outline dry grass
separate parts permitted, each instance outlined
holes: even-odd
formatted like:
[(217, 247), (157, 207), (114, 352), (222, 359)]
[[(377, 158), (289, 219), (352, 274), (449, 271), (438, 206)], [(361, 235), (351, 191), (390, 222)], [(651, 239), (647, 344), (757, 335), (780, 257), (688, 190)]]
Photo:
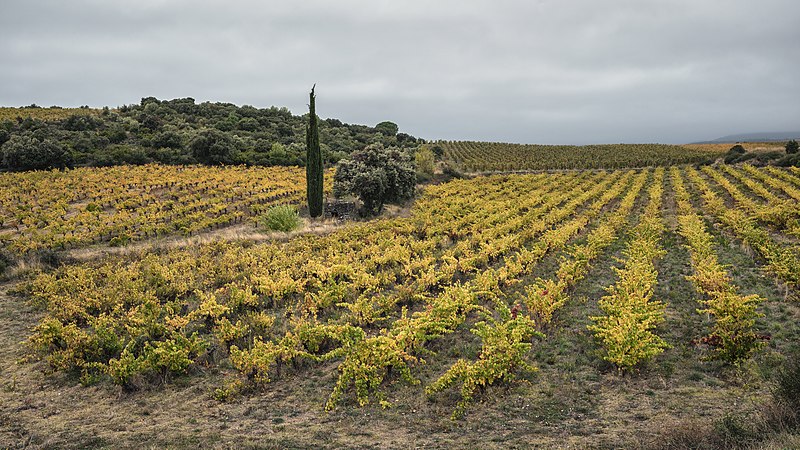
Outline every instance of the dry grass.
[(65, 251), (63, 255), (67, 258), (82, 262), (93, 260), (110, 255), (127, 255), (144, 251), (162, 250), (195, 246), (222, 241), (246, 241), (255, 242), (278, 241), (283, 242), (304, 234), (313, 234), (322, 235), (331, 233), (347, 225), (345, 222), (341, 222), (334, 219), (314, 220), (303, 218), (303, 225), (297, 229), (290, 232), (266, 232), (251, 225), (236, 225), (187, 237), (177, 237), (159, 238), (136, 242), (120, 247), (104, 246), (83, 248)]
[[(256, 243), (270, 241), (285, 242), (297, 236), (306, 234), (327, 235), (353, 223), (332, 218), (314, 219), (302, 217), (302, 226), (290, 232), (272, 231), (265, 231), (251, 224), (234, 225), (188, 237), (168, 237), (137, 241), (121, 247), (99, 246), (76, 249), (60, 252), (64, 258), (80, 262), (95, 260), (108, 255), (127, 255), (144, 251), (149, 251), (188, 247), (223, 241), (248, 241)], [(390, 219), (401, 217), (406, 217), (410, 214), (412, 203), (402, 205), (386, 205), (381, 215), (373, 220)], [(29, 267), (18, 271), (25, 273), (31, 271)], [(17, 269), (11, 268), (9, 273), (16, 273)]]

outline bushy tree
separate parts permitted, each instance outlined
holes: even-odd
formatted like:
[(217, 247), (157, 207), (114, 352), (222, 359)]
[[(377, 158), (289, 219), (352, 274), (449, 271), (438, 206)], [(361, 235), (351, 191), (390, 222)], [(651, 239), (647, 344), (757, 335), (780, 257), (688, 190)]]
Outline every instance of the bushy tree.
[(388, 136), (395, 136), (399, 131), (398, 125), (390, 121), (379, 122), (374, 128), (381, 133)]
[(352, 153), (349, 159), (340, 161), (334, 176), (334, 195), (338, 197), (350, 194), (357, 196), (362, 201), (365, 214), (376, 214), (381, 211), (385, 203), (396, 203), (413, 197), (416, 181), (416, 172), (411, 153), (394, 147), (385, 148), (380, 144), (373, 144)]
[(735, 154), (740, 155), (746, 153), (746, 149), (740, 144), (736, 144), (729, 149), (728, 154)]
[(40, 170), (54, 168), (63, 168), (67, 166), (71, 163), (71, 159), (70, 155), (61, 144), (49, 139), (39, 140), (29, 134), (22, 135), (12, 135), (7, 142), (2, 145), (2, 161), (4, 166), (12, 170)]
[(249, 117), (239, 120), (237, 125), (238, 129), (248, 131), (254, 131), (258, 129), (260, 125), (257, 119)]
[(236, 157), (237, 151), (235, 143), (229, 135), (214, 129), (205, 129), (197, 134), (192, 140), (190, 144), (190, 148), (193, 156), (199, 163), (212, 165), (229, 164), (234, 162)]
[(785, 146), (786, 153), (789, 154), (793, 154), (798, 153), (800, 146), (797, 141), (793, 139), (793, 140), (788, 141)]
[(724, 159), (725, 163), (730, 164), (735, 162), (739, 162), (746, 153), (746, 149), (740, 144), (736, 144), (730, 148), (726, 154)]
[(171, 130), (166, 131), (162, 132), (155, 135), (152, 140), (152, 148), (164, 148), (179, 149), (183, 147), (183, 143), (181, 135), (175, 131)]
[(291, 205), (277, 205), (270, 208), (259, 220), (261, 225), (268, 230), (273, 231), (281, 231), (286, 232), (293, 231), (301, 225), (302, 221), (295, 206)]
[(94, 130), (102, 124), (102, 120), (96, 119), (89, 115), (72, 115), (65, 119), (62, 125), (65, 130), (74, 131), (87, 131)]

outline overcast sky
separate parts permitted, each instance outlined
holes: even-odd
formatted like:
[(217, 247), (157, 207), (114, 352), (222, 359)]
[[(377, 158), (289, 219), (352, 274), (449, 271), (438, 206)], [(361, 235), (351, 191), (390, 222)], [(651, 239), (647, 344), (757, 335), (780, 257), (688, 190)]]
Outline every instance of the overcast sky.
[(539, 143), (687, 142), (752, 131), (796, 131), (800, 127), (800, 0), (544, 0), (540, 1), (344, 0), (308, 1), (2, 0), (0, 19), (0, 105), (120, 106), (151, 96), (166, 99), (184, 97), (257, 106), (286, 106), (298, 115), (306, 111), (308, 89), (316, 82), (318, 115), (371, 126), (386, 119), (396, 122), (402, 131), (428, 139), (460, 139)]

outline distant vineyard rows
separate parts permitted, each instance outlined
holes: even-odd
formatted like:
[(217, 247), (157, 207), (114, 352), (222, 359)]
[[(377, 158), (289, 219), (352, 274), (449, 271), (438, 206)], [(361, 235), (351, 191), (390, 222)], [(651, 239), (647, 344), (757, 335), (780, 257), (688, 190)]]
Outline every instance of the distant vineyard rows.
[[(173, 235), (186, 236), (253, 219), (275, 204), (301, 204), (305, 199), (305, 170), (297, 167), (217, 167), (144, 165), (103, 168), (82, 168), (64, 171), (47, 171), (0, 174), (0, 244), (12, 253), (20, 255), (43, 249), (58, 250), (82, 247), (93, 244), (121, 245), (136, 240)], [(325, 190), (330, 192), (330, 183)]]
[(456, 164), (460, 169), (469, 172), (518, 171), (525, 170), (566, 169), (623, 168), (665, 166), (675, 164), (709, 162), (725, 152), (718, 149), (690, 148), (675, 145), (655, 144), (619, 144), (576, 146), (556, 145), (532, 145), (480, 142), (468, 142), (454, 141), (436, 143), (443, 148), (445, 157)]

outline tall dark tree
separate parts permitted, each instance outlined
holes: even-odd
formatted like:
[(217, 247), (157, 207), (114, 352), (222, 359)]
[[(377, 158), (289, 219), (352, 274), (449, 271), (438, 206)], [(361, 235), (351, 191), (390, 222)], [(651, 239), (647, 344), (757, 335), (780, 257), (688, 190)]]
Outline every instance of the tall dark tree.
[(318, 119), (315, 112), (315, 100), (314, 85), (310, 93), (309, 118), (306, 133), (307, 160), (306, 164), (307, 178), (307, 196), (309, 213), (312, 218), (321, 216), (323, 212), (323, 173), (322, 158), (319, 141)]

